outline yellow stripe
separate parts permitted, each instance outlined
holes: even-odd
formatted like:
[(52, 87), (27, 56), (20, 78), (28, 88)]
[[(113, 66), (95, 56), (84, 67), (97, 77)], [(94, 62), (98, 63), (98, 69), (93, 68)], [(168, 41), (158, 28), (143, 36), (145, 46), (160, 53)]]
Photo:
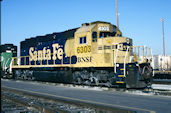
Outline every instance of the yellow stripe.
[(119, 69), (122, 70), (124, 70), (124, 68)]
[(126, 82), (120, 81), (116, 81), (116, 83), (124, 83)]
[(88, 100), (80, 99), (68, 97), (56, 95), (51, 94), (47, 93), (43, 93), (34, 91), (30, 91), (16, 88), (9, 87), (7, 86), (2, 86), (5, 88), (16, 90), (18, 90), (28, 92), (39, 94), (47, 95), (52, 96), (59, 98), (69, 99), (78, 101), (87, 102), (91, 103), (104, 105), (109, 106), (117, 107), (131, 109), (135, 110), (146, 111), (150, 113), (155, 113), (157, 112), (153, 111), (145, 109), (133, 107), (124, 106), (116, 104), (110, 104), (99, 102), (92, 101)]
[(123, 75), (118, 75), (118, 77), (126, 77)]

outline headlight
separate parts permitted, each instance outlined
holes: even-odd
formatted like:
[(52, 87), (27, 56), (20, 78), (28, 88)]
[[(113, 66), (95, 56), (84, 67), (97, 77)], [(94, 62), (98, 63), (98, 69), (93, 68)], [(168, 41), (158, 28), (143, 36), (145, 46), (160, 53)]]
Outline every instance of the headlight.
[(119, 67), (119, 64), (116, 64), (116, 67)]

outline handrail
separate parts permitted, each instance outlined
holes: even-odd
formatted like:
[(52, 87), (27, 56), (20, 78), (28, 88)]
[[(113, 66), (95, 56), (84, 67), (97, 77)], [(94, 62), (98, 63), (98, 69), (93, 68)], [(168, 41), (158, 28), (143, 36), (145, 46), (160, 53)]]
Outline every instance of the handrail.
[[(126, 74), (126, 69), (125, 71), (126, 65), (126, 60), (128, 56), (128, 52), (130, 48), (134, 49), (134, 53), (135, 51), (134, 56), (135, 54), (134, 58), (136, 58), (134, 61), (139, 63), (143, 63), (147, 61), (144, 59), (151, 59), (152, 57), (152, 52), (151, 48), (149, 48), (145, 46), (127, 46), (126, 52), (124, 58), (124, 77)], [(116, 63), (117, 65), (117, 61), (119, 49), (119, 43), (118, 43), (114, 45), (117, 45), (117, 47), (114, 57), (114, 73), (116, 73), (117, 72), (116, 67), (117, 69)], [(142, 62), (140, 60), (141, 56), (140, 53), (143, 55), (142, 58)], [(140, 48), (141, 50), (142, 48), (142, 52), (140, 52)], [(129, 64), (131, 61), (130, 59)]]
[[(147, 57), (152, 58), (152, 53), (151, 48), (149, 48), (145, 46), (134, 46), (135, 52), (134, 50), (134, 55), (137, 56), (137, 62), (140, 63), (140, 49), (142, 49), (142, 62), (144, 62), (146, 61), (144, 60), (149, 58)], [(138, 48), (138, 55), (136, 52), (136, 48)], [(147, 54), (148, 53), (150, 54)]]
[(126, 68), (125, 70), (126, 66), (126, 59), (129, 48), (129, 47), (128, 45), (126, 52), (126, 54), (124, 60), (124, 78), (126, 74)]
[[(27, 58), (29, 58), (31, 57), (27, 55), (27, 56), (14, 57), (11, 59), (17, 59), (16, 61), (18, 61), (18, 59), (21, 61), (22, 57), (24, 60), (24, 64), (21, 65), (26, 65), (26, 64), (29, 65), (31, 65), (31, 61), (29, 59), (29, 63), (27, 64), (26, 61)], [(15, 64), (15, 61), (14, 63), (15, 60), (13, 60), (13, 65), (12, 63), (13, 66), (20, 65), (22, 64), (20, 63), (22, 62), (19, 62), (20, 64)], [(63, 58), (62, 56), (61, 63), (61, 67), (63, 64)], [(41, 62), (40, 63), (42, 66), (42, 61), (44, 60), (36, 60)], [(47, 61), (46, 65), (49, 65), (48, 60), (48, 59), (45, 60)], [(71, 55), (70, 57), (70, 66), (71, 64)], [(55, 60), (54, 59), (53, 64), (55, 64)], [(33, 65), (38, 65), (36, 63)], [(35, 60), (34, 62), (36, 62)]]
[(116, 60), (118, 56), (118, 51), (119, 45), (118, 47), (119, 43), (115, 44), (117, 45), (116, 55), (115, 55), (114, 68), (114, 73), (116, 73)]

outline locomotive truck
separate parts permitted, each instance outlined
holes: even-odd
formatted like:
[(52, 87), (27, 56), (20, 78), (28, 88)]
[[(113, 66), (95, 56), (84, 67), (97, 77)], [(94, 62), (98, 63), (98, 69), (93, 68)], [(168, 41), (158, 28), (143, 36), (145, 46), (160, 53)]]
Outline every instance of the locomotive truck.
[(147, 58), (147, 47), (142, 46), (143, 53), (143, 59), (140, 60), (140, 46), (133, 46), (132, 38), (123, 37), (121, 31), (117, 27), (108, 22), (96, 21), (97, 22), (83, 23), (81, 27), (67, 30), (63, 32), (56, 32), (42, 36), (31, 37), (26, 39), (20, 43), (20, 58), (14, 57), (13, 56), (12, 69), (13, 78), (18, 79), (35, 80), (64, 83), (69, 83), (89, 85), (104, 85), (110, 87), (115, 87), (138, 88), (142, 88), (146, 87), (151, 84), (152, 78), (152, 69), (150, 65), (150, 53)]

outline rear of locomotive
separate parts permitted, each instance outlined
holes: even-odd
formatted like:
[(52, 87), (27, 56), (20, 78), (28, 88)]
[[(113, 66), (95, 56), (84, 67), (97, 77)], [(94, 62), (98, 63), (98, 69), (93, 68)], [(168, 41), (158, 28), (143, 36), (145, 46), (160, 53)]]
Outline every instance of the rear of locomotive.
[[(95, 83), (99, 83), (97, 84), (103, 83), (107, 84), (109, 86), (116, 86), (130, 88), (142, 88), (146, 87), (151, 84), (152, 78), (152, 70), (150, 65), (150, 61), (151, 55), (147, 56), (147, 47), (142, 46), (142, 47), (138, 46), (134, 47), (132, 43), (132, 39), (124, 37), (122, 37), (122, 33), (117, 28), (117, 27), (107, 22), (103, 22), (99, 21), (96, 22), (83, 24), (81, 28), (76, 31), (75, 36), (75, 53), (77, 57), (77, 63), (73, 66), (79, 68), (79, 67), (84, 68), (90, 68), (94, 71), (89, 74), (90, 78), (89, 78), (92, 82), (94, 78)], [(82, 79), (87, 79), (81, 75), (85, 73), (80, 73), (80, 75)], [(140, 50), (142, 50), (142, 54), (140, 54)], [(92, 48), (90, 49), (87, 48)]]

